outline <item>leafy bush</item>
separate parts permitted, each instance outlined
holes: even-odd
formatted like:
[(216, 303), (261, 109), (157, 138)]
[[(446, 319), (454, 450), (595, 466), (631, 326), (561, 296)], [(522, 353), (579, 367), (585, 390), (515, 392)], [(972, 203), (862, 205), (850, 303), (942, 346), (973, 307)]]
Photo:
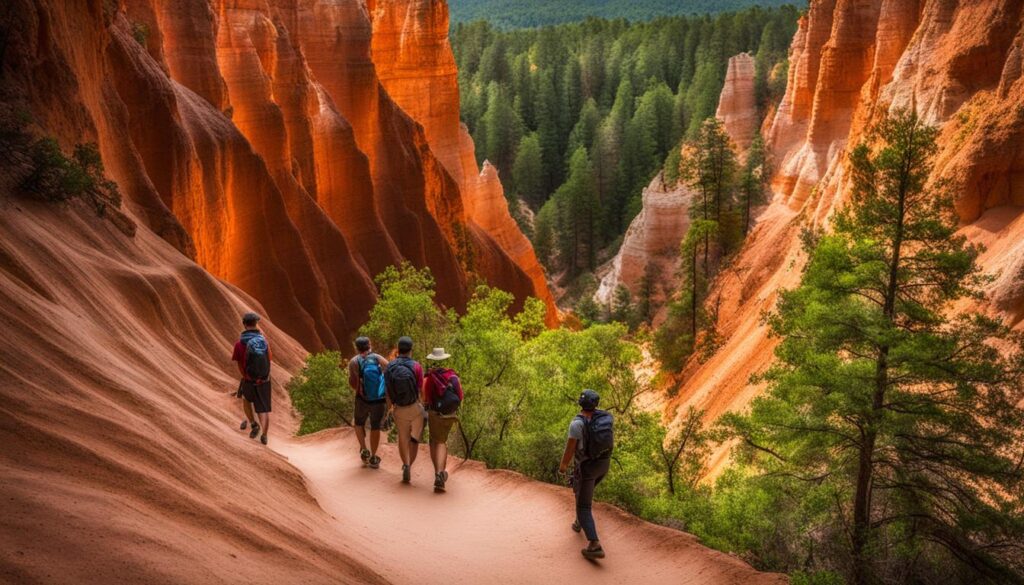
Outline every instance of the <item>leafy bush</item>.
[(287, 387), (293, 405), (302, 417), (299, 434), (306, 434), (343, 425), (351, 425), (353, 416), (353, 395), (348, 386), (347, 380), (341, 368), (342, 358), (339, 352), (329, 351), (309, 356), (303, 369), (288, 382)]

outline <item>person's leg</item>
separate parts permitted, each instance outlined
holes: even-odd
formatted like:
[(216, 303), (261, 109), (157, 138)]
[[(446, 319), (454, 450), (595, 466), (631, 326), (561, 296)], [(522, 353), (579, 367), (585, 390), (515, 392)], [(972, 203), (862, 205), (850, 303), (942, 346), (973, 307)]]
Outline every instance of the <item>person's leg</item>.
[(395, 410), (395, 422), (398, 432), (398, 444), (400, 457), (403, 464), (410, 465), (410, 447), (412, 432), (412, 420), (407, 416), (406, 407), (397, 407)]
[(263, 412), (258, 414), (259, 421), (261, 428), (261, 434), (265, 436), (268, 434), (270, 426), (269, 419), (270, 421), (270, 412)]
[(242, 397), (243, 411), (250, 425), (257, 423), (256, 422), (256, 418), (253, 410), (252, 403), (248, 400)]
[(592, 511), (593, 496), (596, 485), (596, 475), (592, 473), (592, 467), (593, 461), (588, 461), (580, 464), (577, 477), (576, 496), (576, 511), (578, 521), (591, 544), (599, 542)]
[(370, 447), (371, 457), (375, 456), (378, 450), (380, 442), (381, 430), (383, 419), (386, 413), (386, 404), (382, 402), (377, 404), (372, 405), (370, 409)]
[(417, 458), (419, 442), (422, 438), (423, 434), (425, 419), (425, 413), (419, 403), (410, 408), (414, 414), (411, 423), (409, 446), (409, 460), (408, 465), (411, 467)]
[(361, 456), (366, 450), (366, 436), (365, 427), (366, 421), (370, 414), (368, 406), (358, 396), (354, 400), (354, 433), (357, 439), (360, 449)]

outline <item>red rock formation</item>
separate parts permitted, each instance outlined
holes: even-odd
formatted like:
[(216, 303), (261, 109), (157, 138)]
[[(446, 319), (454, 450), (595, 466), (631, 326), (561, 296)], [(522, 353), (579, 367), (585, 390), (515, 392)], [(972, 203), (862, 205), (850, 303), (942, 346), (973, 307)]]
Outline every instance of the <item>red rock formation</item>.
[[(397, 104), (422, 126), (431, 150), (459, 185), (462, 195), (462, 205), (472, 234), (483, 233), (497, 241), (501, 255), (508, 256), (530, 279), (529, 284), (510, 280), (497, 280), (500, 286), (540, 298), (548, 306), (548, 323), (554, 325), (557, 321), (555, 305), (542, 268), (530, 243), (511, 216), (496, 169), (485, 163), (483, 170), (477, 169), (474, 142), (460, 122), (457, 69), (448, 38), (449, 26), (447, 4), (441, 0), (378, 0), (373, 9), (372, 57), (382, 83)], [(505, 273), (503, 257), (477, 259), (495, 267), (484, 274), (496, 273), (498, 279)], [(480, 242), (478, 248), (485, 248), (486, 244)]]
[(725, 129), (741, 156), (746, 152), (760, 126), (755, 91), (755, 65), (753, 57), (747, 53), (741, 53), (730, 58), (728, 62), (727, 72), (716, 113), (716, 117), (722, 122)]
[(636, 299), (640, 291), (641, 281), (650, 267), (660, 286), (656, 287), (652, 304), (658, 309), (663, 305), (668, 291), (674, 290), (676, 280), (674, 274), (679, 263), (679, 247), (690, 223), (689, 210), (692, 198), (690, 190), (681, 183), (672, 189), (665, 185), (663, 177), (660, 173), (642, 193), (642, 210), (629, 226), (619, 251), (613, 259), (600, 270), (603, 274), (594, 298), (597, 302), (606, 305), (613, 303), (616, 288), (624, 285)]
[[(467, 214), (467, 201), (477, 197), (478, 173), (463, 177), (457, 87), (447, 33), (447, 8), (443, 3), (298, 0), (122, 0), (93, 5), (19, 1), (12, 13), (26, 28), (12, 39), (7, 59), (12, 87), (18, 87), (43, 129), (67, 143), (97, 141), (109, 172), (122, 188), (131, 209), (150, 227), (213, 273), (258, 297), (278, 323), (310, 348), (339, 346), (365, 318), (376, 297), (371, 276), (402, 260), (430, 266), (437, 277), (439, 301), (455, 307), (465, 303), (470, 270), (521, 298), (531, 294), (550, 298), (528, 243), (511, 222)], [(370, 55), (378, 43), (372, 18), (379, 18), (383, 45), (397, 37), (408, 88), (427, 83), (432, 110), (422, 111), (398, 83), (392, 84), (410, 110), (392, 100)], [(439, 77), (420, 64), (449, 63), (452, 74)]]
[(980, 265), (997, 279), (988, 287), (989, 303), (983, 308), (998, 313), (1020, 327), (1024, 318), (1024, 244), (1024, 179), (1024, 83), (1021, 64), (1024, 51), (1024, 4), (1017, 0), (984, 0), (976, 2), (949, 2), (941, 0), (884, 0), (876, 3), (845, 0), (814, 0), (802, 21), (791, 48), (788, 87), (769, 130), (769, 147), (775, 160), (774, 202), (762, 216), (735, 264), (735, 274), (716, 283), (724, 301), (720, 311), (720, 331), (727, 341), (706, 364), (691, 364), (683, 374), (684, 387), (669, 410), (687, 403), (707, 407), (712, 417), (745, 404), (758, 390), (747, 383), (750, 374), (764, 368), (772, 357), (773, 344), (757, 316), (774, 305), (778, 289), (797, 285), (803, 260), (797, 235), (804, 225), (817, 224), (827, 227), (829, 217), (848, 192), (845, 170), (847, 150), (863, 138), (873, 122), (896, 108), (913, 108), (928, 121), (943, 128), (934, 176), (953, 181), (964, 235), (987, 246)]

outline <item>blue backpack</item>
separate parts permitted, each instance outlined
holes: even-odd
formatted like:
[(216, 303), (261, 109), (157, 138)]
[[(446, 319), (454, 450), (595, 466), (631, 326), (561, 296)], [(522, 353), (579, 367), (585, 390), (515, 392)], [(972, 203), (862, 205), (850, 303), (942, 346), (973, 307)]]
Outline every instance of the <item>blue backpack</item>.
[(241, 340), (245, 347), (245, 369), (247, 377), (256, 382), (263, 382), (269, 379), (271, 365), (269, 351), (269, 346), (264, 336), (259, 331), (246, 331), (241, 335)]
[(362, 381), (364, 399), (369, 402), (377, 402), (385, 399), (385, 383), (383, 374), (376, 354), (371, 353), (365, 358), (359, 357), (359, 365), (360, 377)]

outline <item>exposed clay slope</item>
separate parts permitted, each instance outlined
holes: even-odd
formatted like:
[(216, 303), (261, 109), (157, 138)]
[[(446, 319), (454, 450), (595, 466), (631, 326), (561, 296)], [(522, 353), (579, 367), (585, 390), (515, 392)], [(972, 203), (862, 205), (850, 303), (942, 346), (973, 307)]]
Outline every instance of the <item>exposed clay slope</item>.
[(803, 260), (798, 234), (807, 225), (823, 226), (846, 195), (845, 167), (847, 150), (864, 137), (873, 120), (896, 108), (914, 107), (929, 122), (943, 127), (935, 176), (952, 180), (965, 236), (988, 247), (980, 266), (997, 277), (988, 290), (990, 302), (983, 308), (998, 312), (1019, 328), (1024, 317), (1024, 187), (1024, 82), (1021, 63), (1024, 52), (1024, 4), (1018, 0), (990, 0), (957, 3), (940, 0), (866, 2), (814, 0), (802, 21), (791, 48), (788, 89), (770, 127), (769, 146), (774, 156), (773, 203), (763, 215), (733, 267), (716, 283), (723, 300), (719, 326), (726, 342), (707, 363), (690, 365), (683, 373), (683, 389), (667, 411), (670, 416), (682, 405), (694, 404), (707, 408), (712, 418), (729, 409), (742, 408), (758, 390), (747, 383), (750, 373), (763, 369), (772, 358), (773, 345), (758, 315), (774, 306), (778, 289), (797, 285)]
[(607, 305), (612, 303), (618, 286), (625, 286), (636, 299), (644, 277), (649, 269), (656, 284), (652, 304), (659, 308), (663, 305), (669, 291), (673, 290), (678, 279), (674, 276), (679, 263), (679, 247), (690, 223), (689, 211), (692, 198), (690, 190), (681, 183), (673, 188), (666, 187), (662, 174), (658, 174), (642, 193), (642, 209), (630, 224), (618, 253), (608, 264), (600, 269), (604, 272), (594, 298), (597, 302)]
[[(12, 13), (13, 31), (4, 64), (6, 81), (23, 96), (41, 127), (66, 143), (97, 141), (108, 169), (143, 222), (211, 272), (259, 298), (276, 321), (310, 349), (340, 345), (365, 318), (376, 294), (370, 276), (403, 259), (434, 269), (442, 303), (458, 306), (465, 302), (471, 272), (522, 297), (532, 293), (544, 297), (547, 286), (516, 264), (524, 255), (518, 242), (507, 251), (501, 243), (509, 239), (504, 228), (493, 235), (467, 216), (465, 199), (474, 194), (439, 161), (422, 127), (394, 102), (382, 84), (370, 56), (374, 30), (369, 7), (361, 1), (279, 0), (129, 0), (89, 4), (16, 0)], [(459, 137), (457, 90), (452, 79), (455, 117), (448, 132)], [(387, 4), (397, 14), (417, 4), (411, 0)], [(413, 34), (404, 49), (414, 52), (421, 38)]]
[[(228, 362), (240, 312), (258, 306), (248, 295), (215, 279), (146, 228), (130, 240), (78, 203), (70, 209), (9, 201), (5, 194), (0, 206), (0, 327), (6, 340), (0, 347), (0, 442), (0, 489), (6, 509), (0, 527), (0, 581), (12, 583), (239, 583), (243, 582), (384, 583), (374, 570), (365, 566), (343, 531), (309, 496), (303, 477), (284, 459), (237, 432), (238, 404), (227, 392), (238, 385)], [(268, 335), (282, 368), (294, 368), (305, 353), (297, 343), (268, 323)], [(282, 388), (275, 386), (277, 424), (292, 428)], [(286, 432), (278, 425), (273, 441)]]
[(730, 58), (728, 62), (726, 75), (715, 117), (720, 120), (739, 153), (746, 153), (760, 125), (755, 92), (755, 59), (748, 53), (741, 53)]

